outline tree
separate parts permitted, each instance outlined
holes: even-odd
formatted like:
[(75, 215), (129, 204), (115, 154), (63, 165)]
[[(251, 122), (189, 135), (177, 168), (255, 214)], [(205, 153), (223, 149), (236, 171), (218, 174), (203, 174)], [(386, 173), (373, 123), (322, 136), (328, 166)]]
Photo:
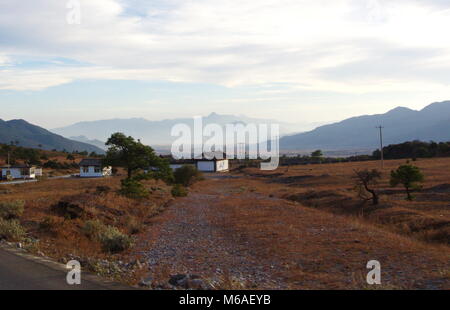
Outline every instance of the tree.
[(130, 179), (136, 170), (152, 167), (159, 168), (163, 163), (150, 146), (144, 145), (130, 136), (127, 136), (122, 133), (113, 133), (106, 143), (109, 148), (106, 154), (105, 160), (105, 164), (113, 166), (126, 168), (128, 177)]
[(412, 200), (413, 198), (411, 194), (411, 190), (420, 188), (420, 185), (418, 183), (424, 182), (424, 176), (418, 167), (409, 164), (405, 164), (398, 167), (396, 171), (391, 171), (390, 186), (395, 187), (400, 184), (404, 185), (407, 195), (407, 200)]
[(311, 157), (315, 158), (319, 158), (323, 157), (323, 152), (321, 150), (317, 150), (311, 153)]
[(200, 172), (194, 167), (189, 165), (185, 165), (175, 170), (174, 175), (174, 180), (175, 184), (180, 184), (186, 187), (190, 185), (197, 180), (201, 179), (202, 177)]
[(73, 163), (75, 160), (75, 159), (74, 155), (70, 154), (68, 154), (66, 158), (67, 160), (71, 160)]
[[(379, 196), (375, 188), (378, 184), (378, 181), (381, 177), (381, 172), (375, 169), (371, 170), (366, 169), (362, 170), (356, 170), (354, 178), (355, 178), (356, 188), (358, 192), (359, 197), (364, 200), (372, 200), (372, 205), (378, 205), (379, 201)], [(371, 197), (369, 198), (367, 193), (369, 193)]]

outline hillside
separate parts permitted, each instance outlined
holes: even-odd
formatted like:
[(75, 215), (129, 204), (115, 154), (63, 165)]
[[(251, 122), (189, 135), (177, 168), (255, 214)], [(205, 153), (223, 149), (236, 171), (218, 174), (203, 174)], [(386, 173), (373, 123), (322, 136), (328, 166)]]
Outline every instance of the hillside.
[(415, 140), (428, 141), (432, 140), (437, 142), (450, 140), (450, 101), (434, 103), (419, 111), (414, 110), (402, 107), (398, 107), (384, 114), (359, 116), (347, 119), (340, 122), (319, 127), (314, 130), (304, 133), (284, 137), (280, 139), (280, 148), (288, 150), (304, 150), (320, 148), (326, 150), (330, 150), (364, 148), (375, 148), (379, 147), (379, 133), (375, 127), (380, 125), (384, 127), (383, 131), (384, 145), (400, 143)]
[[(152, 121), (141, 118), (132, 118), (130, 119), (115, 119), (81, 122), (65, 127), (52, 129), (53, 132), (66, 137), (72, 137), (83, 136), (89, 139), (95, 139), (105, 141), (113, 132), (123, 132), (127, 134), (140, 139), (146, 144), (163, 146), (170, 145), (177, 138), (171, 137), (171, 130), (174, 125), (179, 124), (186, 124), (192, 128), (193, 122), (193, 118), (185, 118), (169, 119), (158, 121)], [(241, 123), (246, 124), (250, 123), (259, 124), (270, 124), (275, 123), (280, 125), (280, 131), (282, 135), (309, 130), (315, 127), (313, 124), (297, 124), (285, 123), (269, 119), (264, 119), (252, 118), (244, 116), (228, 115), (223, 115), (215, 113), (211, 114), (203, 118), (203, 125), (213, 123), (223, 126), (227, 124)]]
[(81, 135), (82, 136), (77, 136), (69, 137), (69, 139), (76, 141), (85, 143), (96, 146), (106, 151), (107, 147), (104, 142), (97, 139), (92, 139), (94, 140), (89, 139), (85, 136)]
[(24, 120), (16, 120), (4, 121), (0, 119), (0, 143), (10, 144), (12, 142), (18, 142), (18, 145), (25, 147), (35, 148), (39, 148), (47, 150), (65, 150), (69, 152), (78, 151), (83, 151), (100, 153), (104, 153), (104, 151), (96, 146), (68, 139), (53, 133), (41, 127), (29, 123)]

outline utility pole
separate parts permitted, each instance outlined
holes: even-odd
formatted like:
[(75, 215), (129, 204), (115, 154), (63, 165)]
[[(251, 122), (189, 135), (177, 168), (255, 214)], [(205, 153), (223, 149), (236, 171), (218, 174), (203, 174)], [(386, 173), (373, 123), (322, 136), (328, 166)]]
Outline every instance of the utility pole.
[(382, 169), (384, 169), (384, 163), (383, 146), (383, 140), (382, 129), (385, 127), (382, 127), (381, 125), (377, 127), (375, 127), (379, 129), (380, 143), (380, 147), (381, 161)]

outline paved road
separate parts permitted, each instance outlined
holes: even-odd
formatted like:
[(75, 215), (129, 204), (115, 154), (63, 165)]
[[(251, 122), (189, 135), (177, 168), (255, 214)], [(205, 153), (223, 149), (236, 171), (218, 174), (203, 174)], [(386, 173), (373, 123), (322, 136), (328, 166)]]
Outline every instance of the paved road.
[(81, 285), (67, 285), (66, 278), (67, 271), (63, 269), (64, 266), (54, 263), (40, 261), (40, 259), (27, 257), (27, 255), (17, 254), (13, 251), (4, 249), (0, 247), (0, 290), (96, 290), (123, 289), (128, 287), (117, 284), (103, 282), (99, 280), (97, 281), (93, 275), (82, 275)]
[[(32, 180), (20, 180), (5, 182), (0, 182), (0, 185), (9, 185), (17, 184), (30, 183), (39, 181), (36, 179), (30, 179)], [(72, 175), (65, 175), (61, 176), (50, 177), (47, 179), (65, 179), (72, 178)]]

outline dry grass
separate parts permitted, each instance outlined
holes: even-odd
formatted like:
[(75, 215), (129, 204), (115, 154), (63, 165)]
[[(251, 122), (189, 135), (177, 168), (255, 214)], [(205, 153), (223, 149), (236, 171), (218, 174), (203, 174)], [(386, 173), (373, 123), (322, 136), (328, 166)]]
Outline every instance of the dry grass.
[(297, 201), (303, 205), (338, 214), (360, 217), (374, 224), (378, 224), (392, 231), (416, 238), (423, 241), (450, 244), (450, 175), (449, 171), (450, 163), (450, 158), (441, 158), (437, 159), (422, 159), (411, 163), (421, 168), (426, 177), (422, 190), (414, 193), (415, 201), (406, 201), (404, 190), (400, 187), (392, 189), (389, 185), (389, 179), (390, 171), (406, 161), (400, 160), (385, 161), (385, 166), (379, 188), (381, 199), (379, 206), (371, 206), (369, 202), (363, 202), (357, 198), (352, 179), (355, 170), (368, 168), (381, 170), (379, 161), (299, 166), (292, 166), (287, 173), (284, 167), (272, 172), (262, 172), (256, 169), (247, 169), (245, 172), (259, 182), (254, 186), (261, 192), (269, 191), (271, 195)]
[[(218, 202), (222, 215), (210, 220), (237, 244), (248, 244), (249, 250), (260, 262), (271, 260), (274, 265), (274, 271), (283, 281), (288, 289), (375, 289), (365, 283), (365, 276), (368, 271), (365, 265), (369, 260), (376, 259), (382, 263), (382, 285), (376, 288), (386, 289), (449, 288), (450, 280), (447, 273), (450, 251), (448, 247), (441, 245), (426, 244), (417, 240), (397, 234), (359, 218), (345, 216), (306, 207), (294, 202), (269, 196), (281, 189), (269, 187), (259, 179), (243, 179), (227, 180), (229, 187), (222, 195)], [(197, 189), (206, 193), (217, 191), (217, 182), (210, 181), (198, 184)]]
[[(149, 219), (163, 210), (170, 198), (170, 188), (163, 183), (155, 181), (144, 181), (145, 186), (151, 191), (151, 198), (143, 200), (135, 200), (124, 197), (117, 194), (120, 184), (120, 178), (116, 177), (101, 179), (74, 179), (44, 180), (34, 183), (11, 185), (2, 185), (3, 192), (0, 196), (2, 201), (25, 200), (25, 206), (21, 221), (22, 226), (26, 229), (28, 240), (38, 240), (37, 244), (33, 242), (33, 251), (42, 252), (46, 255), (61, 261), (65, 261), (70, 257), (78, 257), (85, 261), (100, 259), (122, 260), (133, 259), (132, 249), (118, 255), (111, 255), (103, 251), (100, 243), (93, 238), (88, 238), (83, 232), (83, 227), (86, 221), (95, 219), (105, 224), (116, 227), (123, 233), (137, 237), (142, 231)], [(77, 215), (71, 218), (60, 211), (62, 202), (67, 202)]]

